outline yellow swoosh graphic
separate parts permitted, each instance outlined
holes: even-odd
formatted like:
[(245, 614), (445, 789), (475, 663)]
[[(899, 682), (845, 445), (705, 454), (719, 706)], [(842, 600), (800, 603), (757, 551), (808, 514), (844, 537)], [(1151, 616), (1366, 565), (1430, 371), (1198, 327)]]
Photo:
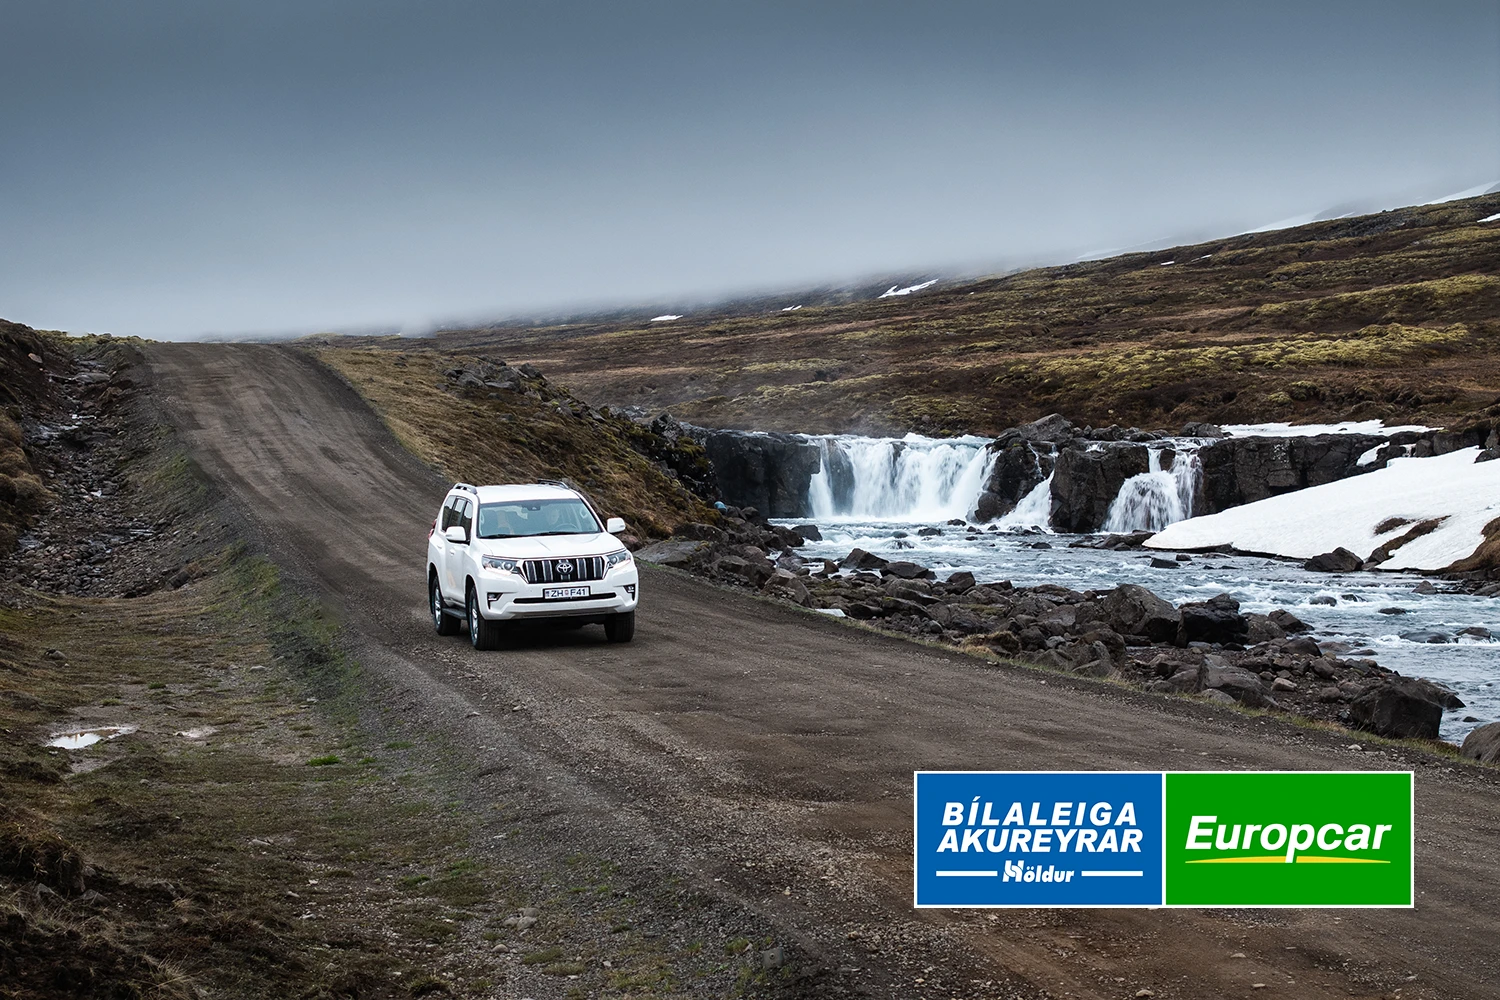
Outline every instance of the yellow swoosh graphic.
[[(1282, 864), (1287, 862), (1284, 855), (1227, 857), (1191, 860), (1183, 863), (1190, 864)], [(1294, 863), (1353, 864), (1391, 864), (1389, 860), (1328, 856), (1319, 856), (1297, 855)]]

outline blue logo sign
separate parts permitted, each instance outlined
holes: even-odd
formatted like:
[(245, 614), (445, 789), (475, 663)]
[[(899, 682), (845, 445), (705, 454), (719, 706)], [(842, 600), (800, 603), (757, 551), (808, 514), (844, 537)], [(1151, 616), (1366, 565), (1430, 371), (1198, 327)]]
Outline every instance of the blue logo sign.
[(1163, 902), (1163, 775), (1158, 772), (917, 772), (915, 778), (915, 903), (916, 907), (1101, 906), (1160, 906)]

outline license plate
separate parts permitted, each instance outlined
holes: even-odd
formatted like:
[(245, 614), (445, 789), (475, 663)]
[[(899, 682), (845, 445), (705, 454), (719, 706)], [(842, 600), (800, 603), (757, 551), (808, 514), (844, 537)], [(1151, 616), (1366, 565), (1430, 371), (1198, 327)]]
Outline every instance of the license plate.
[(591, 595), (591, 587), (583, 586), (575, 586), (573, 587), (552, 587), (543, 589), (543, 598), (549, 600), (587, 597)]

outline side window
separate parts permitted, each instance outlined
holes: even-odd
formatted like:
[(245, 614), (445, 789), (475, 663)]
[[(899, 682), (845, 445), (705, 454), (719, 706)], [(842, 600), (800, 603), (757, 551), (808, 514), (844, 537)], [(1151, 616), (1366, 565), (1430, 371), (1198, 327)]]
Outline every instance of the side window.
[(467, 534), (472, 538), (473, 532), (473, 520), (474, 506), (472, 502), (466, 499), (459, 501), (461, 508), (460, 520), (457, 522), (463, 526)]
[(450, 498), (443, 508), (441, 515), (440, 530), (444, 531), (458, 522), (458, 516), (457, 507), (459, 502), (457, 498)]

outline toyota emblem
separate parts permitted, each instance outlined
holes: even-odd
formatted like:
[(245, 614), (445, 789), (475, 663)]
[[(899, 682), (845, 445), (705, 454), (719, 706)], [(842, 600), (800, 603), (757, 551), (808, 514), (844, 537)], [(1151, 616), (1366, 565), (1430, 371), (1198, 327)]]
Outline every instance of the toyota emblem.
[(563, 575), (567, 575), (573, 573), (573, 566), (571, 560), (558, 560), (555, 564), (555, 568), (556, 572)]

